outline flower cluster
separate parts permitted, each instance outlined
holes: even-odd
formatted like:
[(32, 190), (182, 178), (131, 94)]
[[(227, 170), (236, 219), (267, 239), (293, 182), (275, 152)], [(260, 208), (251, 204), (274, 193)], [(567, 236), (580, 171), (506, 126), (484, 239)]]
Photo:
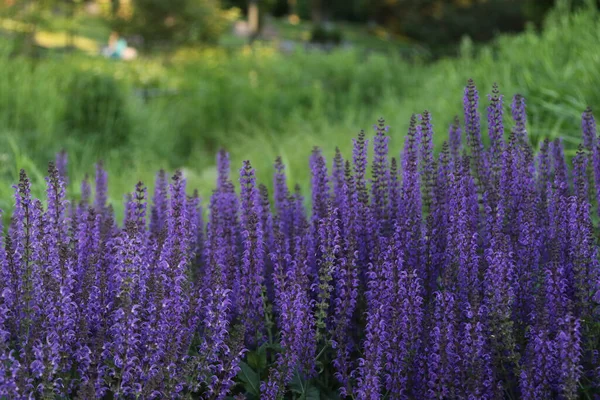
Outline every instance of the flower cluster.
[[(188, 196), (185, 177), (178, 171), (170, 180), (164, 170), (158, 173), (151, 198), (141, 181), (126, 198), (123, 224), (118, 224), (107, 196), (108, 177), (101, 163), (96, 166), (95, 189), (87, 178), (82, 184), (80, 200), (67, 196), (67, 155), (62, 152), (48, 168), (46, 200), (32, 198), (30, 180), (23, 170), (15, 187), (14, 209), (0, 247), (0, 397), (14, 399), (42, 398), (201, 399), (247, 398), (252, 399), (310, 398), (317, 390), (337, 398), (372, 399), (493, 399), (593, 398), (600, 395), (600, 269), (597, 220), (600, 215), (600, 142), (591, 108), (584, 111), (582, 121), (583, 141), (571, 162), (560, 140), (544, 141), (536, 152), (527, 137), (525, 99), (517, 94), (506, 117), (503, 97), (495, 85), (488, 101), (487, 130), (482, 127), (478, 90), (470, 80), (464, 94), (464, 126), (457, 118), (449, 128), (449, 140), (435, 154), (432, 116), (428, 111), (412, 116), (401, 157), (389, 155), (389, 129), (381, 119), (375, 126), (372, 161), (365, 132), (358, 134), (350, 160), (337, 151), (330, 166), (321, 150), (315, 147), (310, 158), (311, 196), (306, 201), (299, 186), (289, 187), (282, 159), (275, 160), (272, 197), (257, 181), (249, 160), (239, 170), (239, 193), (231, 176), (228, 153), (217, 154), (218, 179), (205, 213), (197, 193)], [(503, 126), (511, 118), (510, 130)]]

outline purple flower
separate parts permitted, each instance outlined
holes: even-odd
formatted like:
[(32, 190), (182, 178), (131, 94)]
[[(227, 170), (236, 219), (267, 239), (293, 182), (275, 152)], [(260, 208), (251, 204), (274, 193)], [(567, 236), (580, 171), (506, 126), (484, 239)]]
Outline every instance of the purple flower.
[(416, 355), (424, 343), (422, 336), (425, 310), (424, 309), (423, 289), (420, 280), (417, 276), (416, 271), (407, 271), (401, 260), (397, 260), (398, 265), (389, 265), (392, 269), (390, 278), (393, 282), (390, 293), (391, 301), (388, 302), (388, 309), (386, 313), (389, 319), (389, 336), (391, 343), (387, 351), (386, 374), (387, 388), (393, 395), (401, 398), (416, 394), (416, 390), (410, 386), (409, 382), (416, 370)]
[(383, 370), (383, 357), (387, 340), (386, 325), (384, 315), (384, 306), (375, 301), (367, 313), (366, 334), (366, 338), (363, 345), (364, 351), (364, 356), (358, 360), (356, 399), (371, 400), (380, 399), (382, 395), (383, 385), (381, 374)]
[(209, 237), (205, 258), (210, 268), (217, 269), (216, 275), (221, 275), (225, 286), (231, 289), (232, 305), (233, 310), (237, 310), (238, 306), (236, 301), (239, 294), (239, 286), (240, 282), (236, 280), (237, 268), (241, 258), (241, 229), (239, 217), (240, 209), (239, 199), (235, 192), (234, 186), (229, 177), (229, 160), (227, 152), (219, 151), (217, 160), (219, 175), (217, 181), (217, 187), (211, 197), (209, 209), (210, 213), (209, 222), (207, 229), (207, 233)]
[(454, 120), (452, 124), (449, 129), (449, 142), (450, 154), (453, 160), (457, 160), (458, 159), (462, 149), (462, 132), (458, 116), (455, 116)]
[(470, 150), (470, 154), (473, 159), (474, 174), (480, 189), (483, 191), (489, 182), (488, 178), (489, 174), (488, 170), (488, 166), (481, 135), (481, 129), (480, 114), (478, 110), (479, 106), (479, 95), (473, 80), (470, 79), (465, 89), (463, 101), (464, 105), (465, 127), (465, 132), (466, 142)]
[(281, 331), (281, 345), (284, 351), (277, 356), (276, 366), (270, 372), (268, 381), (261, 383), (261, 397), (275, 399), (283, 393), (287, 384), (291, 381), (295, 372), (300, 373), (303, 377), (314, 373), (314, 359), (316, 352), (315, 319), (312, 312), (311, 300), (300, 279), (302, 272), (298, 267), (298, 263), (293, 260), (290, 254), (285, 252), (285, 239), (282, 233), (277, 232), (276, 242), (274, 251), (270, 254), (274, 268), (273, 278), (275, 293), (275, 303), (278, 319), (278, 325)]
[(280, 156), (275, 160), (274, 168), (275, 170), (273, 179), (274, 195), (274, 204), (276, 215), (279, 225), (279, 230), (288, 238), (290, 238), (292, 234), (293, 222), (293, 206), (289, 189), (287, 183), (285, 172), (285, 167)]
[(582, 116), (582, 122), (581, 126), (583, 135), (583, 144), (587, 151), (591, 152), (594, 151), (595, 145), (597, 142), (597, 131), (596, 124), (591, 107), (587, 107)]
[(150, 230), (154, 236), (160, 235), (166, 227), (166, 223), (168, 202), (168, 181), (167, 176), (164, 170), (160, 170), (156, 177), (154, 194), (152, 208), (151, 206)]
[(488, 325), (491, 333), (490, 338), (491, 351), (494, 352), (494, 362), (504, 370), (510, 370), (516, 361), (516, 349), (514, 323), (512, 319), (515, 296), (516, 278), (514, 261), (510, 252), (507, 238), (502, 232), (502, 225), (504, 208), (502, 201), (497, 208), (497, 219), (492, 229), (490, 247), (484, 251), (487, 267), (484, 278), (484, 298), (483, 302), (485, 306)]
[(332, 189), (333, 193), (332, 196), (334, 203), (334, 207), (340, 209), (345, 200), (345, 196), (343, 190), (344, 185), (346, 184), (345, 163), (341, 152), (338, 146), (335, 150), (335, 155), (333, 159), (332, 171), (330, 181), (332, 184)]
[(237, 272), (236, 279), (240, 286), (240, 291), (239, 295), (241, 316), (245, 327), (248, 340), (261, 342), (264, 334), (264, 324), (263, 291), (265, 275), (264, 242), (264, 231), (259, 217), (260, 213), (259, 194), (255, 184), (254, 170), (251, 166), (249, 161), (245, 161), (243, 167), (240, 171), (241, 197), (241, 217), (243, 248), (242, 261)]
[(472, 204), (477, 202), (476, 194), (470, 189), (475, 185), (471, 177), (468, 164), (458, 164), (455, 172), (449, 174), (448, 213), (447, 244), (443, 285), (457, 291), (459, 304), (463, 306), (468, 303), (475, 305), (479, 303), (481, 295), (480, 270), (479, 242), (478, 227), (472, 217), (473, 213)]
[(96, 165), (96, 175), (95, 180), (96, 188), (95, 199), (94, 203), (97, 212), (104, 214), (106, 212), (108, 197), (108, 177), (102, 162), (101, 162)]
[(408, 135), (406, 140), (402, 162), (403, 172), (401, 201), (398, 221), (395, 228), (399, 243), (399, 250), (402, 250), (406, 264), (415, 266), (419, 277), (425, 277), (425, 267), (421, 261), (423, 249), (423, 232), (422, 199), (418, 166), (419, 156), (418, 147), (420, 140), (420, 130), (417, 126), (417, 118), (414, 114), (411, 118)]
[(433, 148), (433, 129), (431, 123), (431, 115), (426, 109), (422, 116), (420, 128), (421, 143), (420, 154), (421, 187), (423, 192), (423, 203), (427, 211), (431, 213), (431, 208), (433, 200), (433, 190), (435, 179), (435, 170)]
[(582, 356), (580, 322), (578, 319), (574, 319), (572, 315), (568, 314), (560, 321), (561, 329), (557, 335), (556, 342), (557, 362), (561, 363), (557, 366), (560, 372), (558, 379), (559, 383), (560, 392), (563, 398), (568, 399), (574, 399), (578, 398), (578, 382), (582, 372), (581, 360)]
[(68, 163), (68, 155), (65, 149), (56, 154), (55, 160), (55, 164), (59, 174), (60, 178), (65, 186), (68, 186), (69, 182), (68, 181), (68, 175), (67, 171)]
[[(367, 240), (368, 235), (366, 231), (366, 218), (368, 203), (368, 191), (366, 183), (367, 157), (368, 141), (365, 137), (365, 132), (361, 131), (356, 139), (353, 139), (354, 146), (353, 149), (353, 188), (349, 189), (356, 194), (356, 201), (350, 202), (351, 211), (355, 216), (357, 223), (355, 226), (355, 234), (357, 238), (359, 261), (360, 265), (367, 265), (369, 260), (369, 250)], [(365, 271), (362, 270), (360, 275), (363, 282)]]
[(327, 210), (330, 199), (329, 179), (327, 170), (326, 161), (319, 148), (315, 147), (313, 150), (310, 160), (310, 168), (312, 172), (312, 214), (313, 228), (316, 229), (319, 223), (319, 221), (327, 216)]
[(490, 351), (489, 339), (490, 335), (485, 326), (485, 308), (481, 307), (477, 312), (472, 312), (468, 306), (467, 320), (462, 324), (459, 337), (462, 354), (460, 365), (461, 375), (461, 390), (465, 398), (489, 399), (493, 399), (498, 397), (496, 380), (493, 369), (492, 362), (492, 354)]
[(390, 129), (385, 124), (384, 120), (380, 119), (375, 127), (376, 133), (373, 143), (374, 153), (374, 157), (372, 167), (371, 192), (372, 192), (372, 211), (377, 227), (374, 228), (382, 234), (387, 234), (391, 229), (388, 212), (388, 200), (390, 181), (390, 174), (388, 158), (388, 146), (389, 138), (385, 133)]
[(518, 141), (524, 140), (527, 134), (526, 131), (526, 121), (525, 100), (523, 96), (519, 94), (514, 96), (513, 101), (511, 105), (512, 112), (512, 116), (515, 122), (514, 131)]
[(489, 107), (487, 108), (488, 118), (488, 129), (490, 141), (489, 153), (489, 157), (492, 169), (498, 169), (501, 165), (501, 155), (504, 145), (503, 107), (503, 97), (500, 93), (497, 84), (494, 84), (492, 94), (488, 96), (490, 103)]
[(456, 396), (457, 375), (459, 374), (460, 370), (458, 365), (460, 358), (457, 347), (458, 334), (457, 330), (456, 311), (454, 297), (450, 292), (437, 292), (435, 295), (435, 309), (429, 333), (429, 339), (423, 356), (427, 358), (426, 375), (426, 386), (424, 389), (426, 398), (451, 398)]

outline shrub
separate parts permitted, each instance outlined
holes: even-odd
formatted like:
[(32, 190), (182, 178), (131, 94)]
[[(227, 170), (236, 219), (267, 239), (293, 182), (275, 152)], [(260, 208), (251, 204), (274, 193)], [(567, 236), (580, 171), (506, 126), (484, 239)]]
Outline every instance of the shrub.
[(132, 127), (132, 121), (128, 106), (126, 90), (123, 88), (123, 84), (110, 75), (90, 72), (77, 72), (73, 77), (66, 95), (67, 101), (64, 118), (67, 129), (75, 135), (79, 136), (83, 140), (98, 139), (101, 144), (111, 146), (119, 145), (125, 143)]
[(365, 399), (394, 398), (591, 398), (600, 394), (597, 353), (600, 336), (600, 264), (595, 219), (600, 211), (600, 141), (591, 109), (582, 114), (583, 141), (569, 168), (561, 140), (546, 141), (536, 154), (527, 137), (524, 97), (516, 94), (510, 106), (514, 127), (506, 134), (503, 122), (504, 99), (495, 86), (487, 110), (487, 143), (484, 147), (478, 93), (471, 80), (464, 93), (464, 123), (454, 122), (440, 154), (433, 154), (433, 123), (429, 111), (412, 117), (401, 156), (388, 155), (388, 128), (381, 119), (375, 127), (372, 161), (368, 159), (369, 141), (361, 131), (346, 162), (338, 150), (329, 169), (322, 151), (315, 147), (310, 158), (311, 196), (306, 203), (298, 188), (289, 189), (282, 159), (275, 160), (273, 202), (263, 185), (258, 185), (251, 162), (245, 160), (239, 173), (239, 195), (233, 182), (227, 152), (218, 152), (216, 187), (207, 206), (207, 222), (198, 195), (187, 196), (185, 177), (177, 171), (170, 183), (164, 170), (158, 173), (152, 201), (141, 181), (126, 198), (124, 224), (118, 225), (107, 199), (107, 174), (100, 163), (96, 168), (94, 198), (89, 181), (83, 181), (80, 199), (69, 203), (65, 191), (67, 156), (62, 152), (48, 170), (46, 203), (32, 197), (30, 181), (23, 170), (15, 190), (15, 208), (0, 254), (0, 396), (8, 398), (48, 397), (103, 398), (199, 398), (222, 399), (231, 396), (260, 399), (337, 397)]
[(324, 44), (330, 44), (339, 45), (342, 41), (342, 33), (338, 28), (334, 28), (328, 27), (322, 24), (318, 24), (313, 27), (311, 34), (311, 42), (315, 43)]

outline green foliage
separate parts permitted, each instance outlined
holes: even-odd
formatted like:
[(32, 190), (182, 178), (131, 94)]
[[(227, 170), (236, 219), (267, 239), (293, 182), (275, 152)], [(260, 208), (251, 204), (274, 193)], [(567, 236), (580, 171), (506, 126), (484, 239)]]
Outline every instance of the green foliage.
[[(116, 208), (122, 210), (122, 193), (132, 190), (138, 179), (151, 184), (155, 168), (183, 168), (190, 187), (198, 187), (206, 199), (215, 183), (214, 151), (223, 145), (231, 152), (233, 166), (240, 166), (243, 159), (251, 159), (261, 181), (270, 186), (273, 160), (279, 155), (283, 157), (291, 184), (308, 181), (305, 167), (313, 145), (322, 146), (325, 156), (331, 157), (336, 143), (348, 155), (358, 129), (367, 128), (382, 115), (392, 128), (391, 152), (398, 155), (410, 115), (427, 109), (432, 113), (437, 145), (455, 115), (462, 115), (462, 103), (456, 97), (469, 78), (474, 78), (482, 93), (481, 113), (485, 113), (485, 94), (496, 81), (504, 94), (521, 93), (526, 97), (529, 117), (528, 130), (535, 145), (544, 137), (563, 136), (571, 154), (575, 149), (569, 145), (580, 137), (578, 126), (581, 113), (587, 105), (600, 109), (598, 55), (600, 51), (600, 24), (597, 11), (581, 9), (574, 14), (560, 10), (550, 15), (541, 33), (532, 30), (516, 35), (503, 35), (489, 45), (480, 47), (464, 42), (460, 58), (441, 59), (434, 63), (408, 62), (395, 55), (387, 56), (382, 53), (365, 54), (360, 48), (323, 53), (318, 51), (284, 54), (271, 47), (260, 45), (240, 50), (200, 49), (173, 56), (169, 65), (157, 57), (141, 58), (132, 63), (121, 63), (73, 54), (36, 60), (12, 56), (12, 46), (0, 46), (0, 67), (3, 72), (0, 89), (0, 194), (10, 190), (20, 167), (36, 165), (38, 170), (45, 171), (44, 164), (64, 147), (69, 151), (75, 188), (85, 173), (93, 173), (89, 160), (103, 159), (110, 173)], [(94, 94), (76, 93), (80, 100), (72, 100), (68, 94), (76, 86), (75, 81), (96, 86), (102, 94), (104, 84), (114, 86), (109, 92), (122, 104), (108, 109), (123, 111), (129, 128), (115, 131), (119, 147), (103, 143), (114, 122), (97, 122), (75, 129), (69, 128), (67, 116)], [(141, 87), (157, 92), (145, 101), (139, 96)], [(103, 81), (89, 84), (87, 78)], [(0, 204), (5, 210), (11, 204)]]
[[(276, 358), (276, 354), (281, 352), (282, 350), (278, 343), (271, 344), (265, 343), (255, 350), (246, 353), (246, 362), (242, 361), (240, 364), (241, 371), (237, 374), (236, 379), (240, 384), (240, 391), (250, 400), (256, 400), (260, 399), (260, 389), (261, 381), (267, 381), (271, 367), (275, 367)], [(296, 372), (288, 386), (291, 397), (285, 397), (297, 400), (329, 400), (338, 399), (339, 396), (336, 389), (332, 389), (332, 382), (324, 381), (320, 378), (308, 379), (300, 375)]]
[(116, 20), (116, 25), (124, 31), (141, 35), (147, 45), (160, 44), (176, 44), (210, 42), (214, 43), (227, 26), (227, 22), (220, 8), (220, 0), (133, 0), (133, 15), (126, 21)]
[(321, 400), (320, 390), (309, 381), (304, 380), (300, 375), (296, 373), (293, 378), (289, 385), (290, 391), (296, 395), (299, 400)]
[[(178, 95), (160, 97), (148, 104), (156, 115), (162, 115), (172, 131), (177, 132), (170, 141), (161, 145), (161, 154), (177, 159), (194, 157), (201, 154), (211, 158), (215, 150), (240, 138), (254, 138), (257, 134), (275, 137), (287, 136), (293, 121), (304, 119), (303, 126), (310, 121), (321, 121), (325, 124), (334, 124), (346, 115), (349, 110), (375, 107), (382, 93), (388, 92), (400, 95), (403, 85), (404, 76), (392, 70), (401, 71), (405, 68), (399, 57), (388, 58), (375, 53), (365, 58), (361, 52), (338, 52), (332, 56), (322, 53), (308, 53), (300, 52), (288, 55), (279, 54), (270, 48), (255, 47), (252, 51), (222, 57), (204, 55), (202, 63), (191, 60), (189, 64), (180, 66), (179, 73), (186, 77)], [(164, 137), (164, 133), (153, 129), (144, 139), (158, 141)]]
[(15, 0), (10, 2), (3, 2), (0, 6), (0, 11), (3, 16), (7, 16), (12, 18), (16, 18), (23, 22), (32, 23), (38, 22), (43, 17), (44, 13), (51, 9), (53, 7), (60, 5), (65, 2), (62, 0), (40, 0), (36, 1), (28, 0)]
[(329, 43), (337, 45), (341, 44), (342, 38), (342, 34), (340, 30), (336, 28), (329, 28), (321, 24), (314, 27), (311, 33), (311, 41), (317, 43)]
[(462, 7), (454, 6), (450, 1), (438, 2), (442, 5), (433, 4), (434, 10), (428, 13), (424, 7), (413, 7), (399, 15), (398, 28), (408, 36), (428, 44), (438, 54), (442, 53), (449, 45), (458, 43), (462, 37), (466, 35), (478, 42), (490, 41), (499, 32), (517, 32), (523, 30), (527, 19), (523, 8), (528, 2), (519, 0), (489, 0), (485, 2), (470, 1), (468, 7)]
[(241, 362), (240, 365), (241, 370), (238, 374), (238, 378), (242, 383), (244, 387), (246, 393), (247, 393), (258, 398), (260, 394), (260, 385), (261, 381), (260, 379), (260, 375), (245, 362)]
[[(490, 40), (499, 32), (509, 32), (522, 31), (527, 21), (539, 24), (548, 10), (553, 6), (555, 0), (400, 0), (396, 1), (380, 0), (331, 0), (322, 2), (323, 11), (330, 19), (360, 22), (376, 22), (391, 32), (404, 35), (430, 46), (436, 53), (447, 54), (459, 43), (463, 35), (469, 35), (477, 42)], [(312, 0), (298, 0), (297, 10), (302, 18), (310, 19)], [(587, 0), (574, 0), (578, 2)]]
[(132, 128), (132, 122), (125, 92), (120, 82), (110, 75), (85, 72), (77, 72), (73, 76), (66, 94), (66, 102), (64, 121), (71, 134), (78, 137), (82, 140), (88, 140), (90, 136), (97, 136), (99, 143), (108, 146), (116, 146), (124, 144)]
[(11, 1), (0, 2), (0, 16), (10, 18), (29, 25), (21, 29), (21, 33), (26, 34), (30, 34), (38, 28), (51, 25), (53, 19), (58, 16), (67, 16), (72, 17), (79, 7), (83, 4), (83, 0), (9, 0)]
[(2, 49), (2, 56), (0, 56), (0, 67), (3, 72), (3, 77), (0, 81), (0, 125), (10, 130), (31, 132), (36, 131), (41, 133), (51, 131), (59, 121), (58, 115), (61, 114), (63, 101), (58, 95), (62, 82), (60, 71), (52, 68), (35, 68), (29, 60), (19, 57), (10, 57), (14, 50), (13, 46), (7, 46)]
[(243, 394), (244, 392), (249, 400), (256, 400), (260, 399), (260, 388), (261, 382), (268, 379), (270, 368), (276, 360), (275, 355), (283, 350), (278, 343), (265, 342), (255, 350), (246, 353), (245, 361), (240, 363), (240, 371), (237, 376), (237, 380), (241, 383)]

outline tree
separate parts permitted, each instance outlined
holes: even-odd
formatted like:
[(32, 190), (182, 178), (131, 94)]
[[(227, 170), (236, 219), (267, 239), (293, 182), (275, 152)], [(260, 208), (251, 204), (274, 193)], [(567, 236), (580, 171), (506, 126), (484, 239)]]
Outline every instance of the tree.
[(218, 0), (133, 0), (133, 12), (129, 20), (118, 19), (115, 26), (124, 33), (135, 33), (141, 35), (144, 39), (144, 43), (149, 46), (161, 43), (184, 44), (203, 42), (212, 42), (216, 40), (226, 27), (226, 21), (224, 17)]
[(248, 22), (250, 33), (251, 41), (258, 35), (260, 28), (260, 20), (259, 7), (258, 0), (248, 0)]

